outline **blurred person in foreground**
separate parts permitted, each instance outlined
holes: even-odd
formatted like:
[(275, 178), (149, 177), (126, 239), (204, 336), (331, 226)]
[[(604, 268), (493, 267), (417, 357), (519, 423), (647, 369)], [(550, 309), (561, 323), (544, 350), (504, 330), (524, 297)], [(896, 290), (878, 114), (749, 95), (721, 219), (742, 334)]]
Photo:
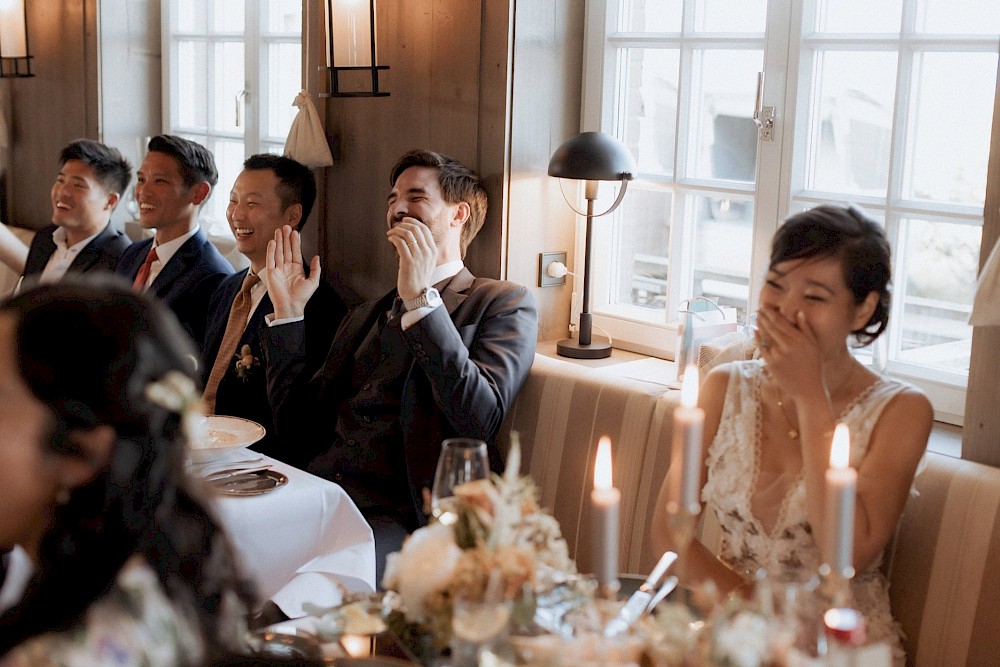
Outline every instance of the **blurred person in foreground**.
[(186, 434), (197, 424), (199, 395), (190, 373), (189, 348), (177, 322), (165, 308), (109, 278), (100, 282), (80, 278), (30, 289), (0, 305), (0, 429), (5, 433), (0, 458), (0, 548), (13, 550), (0, 597), (0, 665), (202, 665), (219, 655), (243, 652), (252, 593), (237, 572), (231, 547), (184, 471)]
[[(890, 309), (890, 248), (882, 228), (855, 207), (822, 206), (791, 216), (776, 232), (757, 317), (757, 341), (761, 358), (724, 364), (713, 369), (702, 381), (698, 404), (705, 410), (701, 501), (712, 508), (722, 528), (723, 538), (718, 559), (698, 540), (689, 549), (689, 586), (711, 579), (722, 592), (747, 590), (761, 567), (776, 580), (804, 580), (816, 574), (822, 562), (821, 542), (828, 533), (830, 517), (825, 516), (825, 481), (835, 424), (843, 422), (850, 428), (850, 465), (858, 471), (853, 553), (852, 605), (865, 615), (869, 641), (891, 643), (898, 665), (904, 658), (889, 605), (886, 579), (879, 566), (906, 502), (931, 429), (933, 414), (927, 396), (911, 385), (880, 376), (859, 362), (850, 352), (849, 338), (861, 346), (871, 344), (886, 330)], [(664, 481), (654, 513), (652, 545), (657, 554), (673, 547), (668, 528), (668, 502), (677, 496), (682, 471), (671, 469)]]

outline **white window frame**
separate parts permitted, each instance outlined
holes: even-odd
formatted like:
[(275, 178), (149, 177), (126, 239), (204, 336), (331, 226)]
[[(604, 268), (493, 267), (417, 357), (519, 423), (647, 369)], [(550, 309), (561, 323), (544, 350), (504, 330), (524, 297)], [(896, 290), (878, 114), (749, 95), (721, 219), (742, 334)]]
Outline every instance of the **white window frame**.
[[(778, 107), (774, 143), (758, 143), (757, 183), (745, 188), (738, 185), (722, 187), (685, 178), (681, 161), (686, 159), (685, 132), (681, 132), (687, 107), (679, 104), (677, 121), (672, 220), (678, 220), (681, 199), (691, 186), (701, 195), (707, 190), (734, 196), (747, 192), (756, 195), (748, 309), (754, 311), (768, 261), (771, 238), (778, 222), (803, 206), (844, 200), (844, 196), (804, 190), (805, 170), (800, 162), (805, 151), (794, 152), (796, 141), (802, 142), (806, 123), (795, 124), (796, 110), (807, 110), (807, 87), (800, 88), (799, 58), (811, 48), (847, 43), (844, 37), (802, 34), (802, 26), (813, 22), (803, 21), (804, 3), (796, 0), (770, 0), (768, 4), (768, 27), (763, 39), (765, 77), (764, 104)], [(851, 198), (884, 220), (896, 262), (902, 261), (898, 237), (900, 218), (910, 212), (929, 220), (939, 214), (946, 221), (983, 226), (983, 209), (972, 206), (932, 204), (901, 199), (903, 171), (899, 161), (905, 139), (910, 80), (908, 71), (914, 52), (947, 51), (958, 43), (963, 50), (997, 52), (997, 41), (992, 35), (957, 39), (947, 35), (923, 35), (913, 32), (914, 11), (905, 11), (902, 25), (910, 27), (889, 41), (899, 44), (896, 107), (893, 111), (893, 147), (886, 198)], [(596, 332), (609, 334), (616, 347), (673, 359), (678, 325), (672, 316), (692, 287), (677, 280), (668, 283), (667, 307), (662, 322), (650, 322), (649, 310), (627, 305), (610, 305), (611, 277), (617, 275), (615, 241), (611, 223), (595, 224), (591, 275), (598, 278), (593, 280), (591, 308)], [(629, 43), (641, 46), (680, 42), (681, 34), (644, 34), (638, 43), (635, 35), (616, 33), (617, 0), (588, 0), (585, 37), (582, 130), (599, 130), (619, 136), (615, 111), (616, 93), (603, 91), (615, 82), (613, 68), (617, 66), (614, 44)], [(959, 425), (963, 424), (967, 373), (950, 373), (896, 360), (885, 363), (882, 371), (921, 386), (932, 399), (937, 419)], [(672, 222), (670, 255), (683, 263), (688, 240)], [(895, 299), (890, 326), (900, 326), (902, 299)], [(851, 44), (864, 40), (873, 46), (880, 39), (875, 35), (851, 37)], [(897, 262), (893, 272), (897, 288), (906, 273)], [(577, 233), (577, 257), (583, 257), (583, 234)], [(682, 41), (681, 86), (686, 74)], [(760, 178), (760, 174), (782, 174), (781, 178)], [(689, 11), (684, 20), (692, 21)]]
[[(287, 135), (276, 136), (266, 134), (270, 124), (268, 115), (269, 67), (268, 56), (271, 44), (302, 44), (301, 28), (298, 33), (276, 33), (263, 30), (267, 20), (266, 13), (269, 2), (286, 2), (290, 0), (245, 0), (245, 27), (243, 32), (188, 33), (177, 30), (178, 2), (161, 2), (162, 78), (163, 83), (162, 106), (163, 132), (183, 136), (199, 142), (215, 154), (215, 146), (221, 141), (243, 143), (244, 158), (263, 152), (281, 152)], [(215, 69), (213, 44), (241, 41), (244, 45), (244, 94), (239, 109), (242, 133), (214, 128), (216, 101), (213, 97)], [(178, 48), (181, 41), (203, 41), (207, 44), (205, 70), (207, 81), (207, 127), (188, 127), (180, 124), (178, 108), (179, 88)], [(220, 172), (220, 180), (201, 219), (211, 234), (232, 238), (223, 213), (231, 184)], [(206, 2), (207, 25), (211, 26), (215, 3)], [(292, 99), (278, 101), (291, 107)], [(229, 106), (237, 113), (236, 99)]]

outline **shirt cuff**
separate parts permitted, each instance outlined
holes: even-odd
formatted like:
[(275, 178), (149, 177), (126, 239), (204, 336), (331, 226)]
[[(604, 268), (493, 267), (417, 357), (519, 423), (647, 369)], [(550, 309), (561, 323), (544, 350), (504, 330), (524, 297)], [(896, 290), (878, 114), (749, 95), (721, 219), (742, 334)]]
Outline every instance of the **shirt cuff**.
[(304, 316), (275, 319), (273, 313), (270, 313), (264, 316), (268, 327), (277, 326), (302, 321), (304, 320)]
[(412, 326), (438, 308), (444, 305), (440, 303), (434, 306), (426, 306), (418, 308), (414, 310), (403, 313), (400, 320), (401, 328), (404, 331)]

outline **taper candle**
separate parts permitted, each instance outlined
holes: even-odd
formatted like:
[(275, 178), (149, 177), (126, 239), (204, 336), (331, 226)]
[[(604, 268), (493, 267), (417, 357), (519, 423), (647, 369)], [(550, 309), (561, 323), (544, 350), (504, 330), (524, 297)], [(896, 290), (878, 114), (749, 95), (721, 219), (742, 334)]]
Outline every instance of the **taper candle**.
[(685, 370), (681, 393), (681, 404), (673, 411), (673, 422), (674, 426), (672, 447), (674, 453), (672, 465), (676, 463), (681, 466), (681, 479), (679, 499), (680, 509), (693, 513), (698, 513), (701, 470), (702, 432), (704, 420), (704, 411), (697, 407), (699, 382), (697, 368), (692, 364)]
[(599, 442), (595, 464), (594, 487), (591, 496), (594, 520), (593, 543), (593, 571), (601, 592), (612, 594), (618, 589), (618, 517), (621, 494), (613, 485), (611, 447), (610, 437), (602, 436)]
[(849, 464), (850, 442), (849, 430), (846, 424), (838, 423), (835, 429), (830, 452), (830, 466), (826, 472), (826, 507), (827, 541), (825, 561), (836, 574), (849, 578), (853, 575), (853, 537), (857, 473)]

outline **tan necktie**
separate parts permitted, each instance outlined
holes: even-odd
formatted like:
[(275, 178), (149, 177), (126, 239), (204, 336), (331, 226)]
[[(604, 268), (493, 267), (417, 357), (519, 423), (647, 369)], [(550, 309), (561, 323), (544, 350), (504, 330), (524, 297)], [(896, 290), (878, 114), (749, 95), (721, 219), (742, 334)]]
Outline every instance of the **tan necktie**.
[(140, 292), (145, 291), (147, 282), (150, 272), (152, 263), (158, 259), (155, 246), (151, 248), (139, 270), (133, 284), (133, 289)]
[(249, 270), (240, 291), (236, 296), (232, 304), (224, 335), (204, 391), (203, 397), (205, 413), (210, 415), (215, 413), (216, 396), (220, 382), (225, 375), (228, 369), (233, 364), (237, 345), (246, 327), (252, 303), (251, 290), (261, 279)]

